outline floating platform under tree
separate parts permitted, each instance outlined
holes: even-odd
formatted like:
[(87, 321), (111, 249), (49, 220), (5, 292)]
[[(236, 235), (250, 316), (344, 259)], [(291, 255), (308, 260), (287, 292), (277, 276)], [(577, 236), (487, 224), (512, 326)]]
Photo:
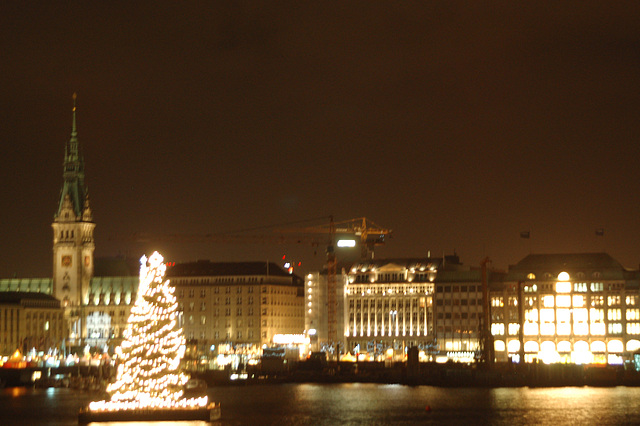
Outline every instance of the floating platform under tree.
[(78, 421), (82, 425), (94, 422), (129, 422), (152, 421), (212, 421), (220, 419), (221, 415), (221, 411), (220, 404), (210, 403), (208, 406), (195, 408), (145, 409), (110, 411), (92, 411), (87, 408), (83, 409), (79, 412)]

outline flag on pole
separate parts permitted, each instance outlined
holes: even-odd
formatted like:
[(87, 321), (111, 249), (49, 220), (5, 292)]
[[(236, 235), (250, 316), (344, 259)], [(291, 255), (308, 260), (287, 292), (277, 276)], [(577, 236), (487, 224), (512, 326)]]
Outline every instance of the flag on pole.
[(520, 233), (520, 237), (525, 239), (529, 239), (530, 237), (530, 231), (523, 231), (521, 232)]

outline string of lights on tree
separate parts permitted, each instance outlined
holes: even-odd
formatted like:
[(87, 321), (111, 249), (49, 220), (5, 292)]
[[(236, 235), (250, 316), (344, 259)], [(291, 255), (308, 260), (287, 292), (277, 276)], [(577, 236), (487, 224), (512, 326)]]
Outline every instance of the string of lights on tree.
[(162, 256), (155, 251), (148, 260), (144, 255), (141, 260), (140, 280), (137, 299), (129, 317), (122, 344), (116, 350), (119, 361), (116, 380), (106, 388), (110, 396), (110, 401), (95, 401), (90, 404), (90, 410), (95, 411), (178, 408), (198, 408), (207, 406), (208, 397), (183, 398), (183, 388), (189, 378), (180, 368), (180, 361), (183, 355), (185, 340), (182, 330), (178, 325), (177, 301), (169, 281), (164, 279), (166, 268)]

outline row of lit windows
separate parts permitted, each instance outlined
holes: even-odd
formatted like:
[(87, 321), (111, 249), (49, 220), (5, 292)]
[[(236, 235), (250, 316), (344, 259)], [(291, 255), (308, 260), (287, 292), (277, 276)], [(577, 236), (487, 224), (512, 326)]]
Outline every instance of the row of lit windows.
[[(387, 308), (390, 306), (393, 308), (401, 308), (405, 307), (408, 308), (412, 306), (415, 307), (424, 307), (428, 300), (424, 297), (419, 298), (405, 299), (387, 299), (383, 300), (379, 299), (371, 299), (359, 300), (349, 299), (349, 307), (352, 308), (369, 307), (373, 308), (377, 305), (378, 309), (383, 307)], [(431, 301), (429, 298), (429, 302)]]
[[(543, 308), (539, 310), (534, 308), (525, 310), (524, 315), (526, 321), (533, 322), (537, 322), (538, 318), (542, 322), (570, 322), (572, 318), (574, 322), (587, 322), (590, 318), (592, 322), (594, 321), (602, 321), (604, 318), (605, 310), (596, 308), (564, 309)], [(611, 308), (606, 310), (607, 320), (612, 321), (619, 321), (623, 318), (622, 314), (623, 310), (618, 308)], [(624, 317), (627, 321), (640, 320), (640, 309), (626, 309)]]
[(407, 288), (401, 286), (391, 287), (381, 287), (349, 286), (345, 292), (349, 295), (358, 295), (362, 296), (369, 295), (380, 295), (386, 296), (420, 294), (428, 294), (432, 292), (432, 287), (426, 286), (418, 286)]
[(410, 272), (406, 273), (402, 272), (398, 273), (393, 273), (367, 274), (369, 273), (361, 274), (349, 274), (349, 283), (363, 283), (386, 282), (402, 282), (406, 281), (411, 282), (423, 282), (432, 281), (435, 277), (435, 271), (425, 273), (412, 273)]
[[(602, 322), (596, 322), (588, 323), (584, 322), (571, 324), (569, 323), (545, 323), (539, 324), (525, 321), (523, 331), (524, 336), (535, 336), (539, 334), (547, 336), (559, 335), (564, 336), (574, 335), (585, 336), (590, 335), (622, 334), (623, 330), (623, 323), (613, 322), (606, 324)], [(491, 327), (491, 333), (495, 336), (505, 335), (505, 323), (493, 323)], [(626, 323), (626, 333), (636, 335), (640, 334), (640, 322)], [(519, 324), (515, 323), (509, 323), (506, 330), (508, 334), (514, 336), (519, 334)]]
[[(589, 291), (592, 292), (603, 292), (605, 288), (609, 291), (616, 291), (624, 289), (624, 283), (607, 283), (607, 285), (601, 282), (591, 282), (593, 283), (579, 282), (573, 283), (573, 285), (569, 282), (556, 282), (555, 287), (557, 292), (567, 293), (571, 292), (572, 287), (574, 292), (580, 292), (585, 293)], [(550, 291), (554, 288), (554, 284), (528, 284), (523, 287), (523, 291), (528, 293), (542, 291)]]
[[(188, 297), (192, 298), (195, 297), (196, 291), (192, 288), (188, 290)], [(200, 289), (199, 294), (200, 297), (206, 297), (207, 293), (207, 289)], [(236, 294), (242, 294), (244, 286), (236, 286)], [(180, 298), (185, 298), (185, 289), (181, 288), (178, 293)], [(220, 287), (213, 287), (213, 294), (220, 294)], [(247, 287), (247, 293), (254, 293), (254, 288), (252, 285)], [(231, 293), (231, 287), (226, 286), (225, 290), (226, 295)]]
[[(582, 295), (571, 295), (565, 294), (563, 295), (545, 295), (539, 297), (543, 307), (548, 308), (558, 307), (565, 308), (573, 307), (580, 308), (586, 306), (586, 296)], [(604, 306), (606, 301), (606, 306), (613, 306), (622, 305), (622, 297), (618, 295), (601, 296), (595, 295), (589, 298), (591, 306)], [(491, 306), (497, 308), (505, 306), (505, 297), (499, 296), (491, 297)], [(538, 296), (524, 296), (524, 302), (525, 306), (535, 306), (538, 301)], [(637, 297), (633, 295), (627, 295), (624, 302), (628, 306), (636, 306)], [(517, 297), (510, 296), (506, 298), (507, 306), (513, 307), (517, 306)]]

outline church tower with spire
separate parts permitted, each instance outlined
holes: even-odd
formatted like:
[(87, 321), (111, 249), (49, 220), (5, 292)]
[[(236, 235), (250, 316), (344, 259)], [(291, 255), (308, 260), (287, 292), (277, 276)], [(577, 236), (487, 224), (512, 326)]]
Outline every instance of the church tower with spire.
[(71, 337), (85, 337), (85, 327), (82, 308), (88, 301), (90, 281), (93, 275), (94, 255), (95, 244), (93, 235), (95, 226), (90, 208), (88, 192), (84, 180), (84, 162), (77, 136), (76, 123), (76, 93), (73, 97), (72, 127), (71, 138), (66, 144), (63, 168), (63, 182), (59, 202), (52, 225), (53, 231), (53, 295), (60, 300), (65, 308), (65, 315), (69, 321)]

